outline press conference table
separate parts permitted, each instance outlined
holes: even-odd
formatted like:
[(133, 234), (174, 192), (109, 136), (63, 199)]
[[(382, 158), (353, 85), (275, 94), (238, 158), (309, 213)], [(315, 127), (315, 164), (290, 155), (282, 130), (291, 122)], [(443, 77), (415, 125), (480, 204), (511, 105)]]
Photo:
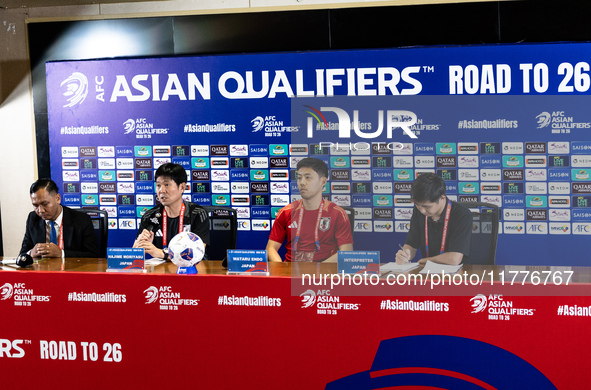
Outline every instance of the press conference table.
[[(3, 367), (3, 388), (95, 389), (114, 388), (179, 388), (189, 386), (207, 389), (262, 389), (271, 388), (300, 389), (383, 388), (396, 385), (460, 388), (454, 381), (467, 381), (488, 388), (548, 388), (571, 389), (588, 387), (591, 341), (591, 271), (585, 267), (464, 266), (458, 274), (492, 277), (494, 282), (473, 286), (430, 286), (430, 282), (408, 289), (388, 285), (335, 287), (325, 284), (303, 284), (305, 274), (324, 276), (324, 282), (337, 275), (336, 264), (298, 263), (269, 263), (270, 276), (227, 275), (220, 261), (203, 261), (197, 266), (199, 275), (176, 275), (176, 266), (170, 262), (146, 268), (146, 272), (107, 272), (107, 259), (43, 259), (26, 268), (0, 264), (0, 309), (5, 325), (0, 332), (0, 363)], [(532, 275), (565, 275), (573, 271), (568, 286), (535, 283)], [(513, 287), (501, 284), (500, 274), (513, 275)], [(399, 278), (417, 276), (420, 267)]]
[[(4, 258), (0, 256), (0, 270), (17, 270), (21, 272), (31, 271), (100, 272), (107, 272), (107, 259), (101, 258), (68, 258), (64, 259), (58, 258), (35, 259), (32, 266), (23, 268), (17, 267), (13, 264), (2, 264)], [(510, 272), (521, 271), (538, 272), (569, 271), (573, 272), (570, 282), (575, 283), (591, 283), (591, 267), (567, 267), (545, 266), (497, 265), (474, 265), (466, 264), (459, 270), (462, 274), (465, 270), (469, 275), (474, 274), (481, 276), (484, 272), (488, 277), (492, 271), (494, 280), (499, 280), (499, 272), (506, 272), (506, 279)], [(338, 273), (336, 263), (285, 263), (269, 262), (269, 272), (271, 276), (285, 276), (290, 277), (313, 273), (319, 274), (324, 273), (334, 274)], [(222, 261), (204, 260), (197, 265), (198, 273), (202, 275), (226, 275), (227, 269), (222, 266)], [(171, 261), (156, 265), (147, 265), (144, 273), (165, 274), (176, 274), (177, 268)], [(415, 274), (422, 270), (421, 266), (408, 273)]]

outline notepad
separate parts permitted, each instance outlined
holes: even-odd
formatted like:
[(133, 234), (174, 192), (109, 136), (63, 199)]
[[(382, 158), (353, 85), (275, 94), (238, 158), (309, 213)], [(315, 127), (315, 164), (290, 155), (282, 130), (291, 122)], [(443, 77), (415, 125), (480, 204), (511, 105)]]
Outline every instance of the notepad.
[(16, 263), (17, 259), (15, 257), (14, 259), (4, 258), (0, 263), (6, 265), (16, 265)]
[(394, 262), (391, 262), (380, 266), (380, 271), (387, 271), (401, 273), (407, 272), (418, 267), (419, 263), (415, 262), (411, 263), (411, 262), (403, 264), (398, 264)]
[(430, 273), (431, 274), (442, 274), (440, 273), (449, 274), (453, 274), (458, 272), (462, 268), (462, 264), (458, 265), (449, 265), (432, 262), (428, 260), (425, 265), (425, 267), (419, 272), (422, 274)]
[(1, 261), (0, 262), (0, 269), (4, 271), (15, 271), (20, 268), (16, 264), (16, 259), (6, 259), (6, 258)]
[(156, 266), (162, 264), (166, 262), (164, 259), (160, 258), (152, 258), (144, 260), (144, 264), (146, 266)]

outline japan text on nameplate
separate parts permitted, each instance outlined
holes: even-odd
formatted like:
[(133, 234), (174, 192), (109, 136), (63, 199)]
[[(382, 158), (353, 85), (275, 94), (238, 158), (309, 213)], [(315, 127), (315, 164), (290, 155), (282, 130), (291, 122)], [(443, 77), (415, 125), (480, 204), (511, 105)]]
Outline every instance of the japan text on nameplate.
[(144, 265), (145, 253), (143, 248), (107, 248), (108, 271), (144, 271)]
[(378, 251), (338, 251), (338, 272), (348, 274), (361, 274), (365, 273), (372, 274), (379, 274), (380, 252)]
[(253, 274), (268, 274), (267, 250), (227, 250), (228, 262), (228, 273)]

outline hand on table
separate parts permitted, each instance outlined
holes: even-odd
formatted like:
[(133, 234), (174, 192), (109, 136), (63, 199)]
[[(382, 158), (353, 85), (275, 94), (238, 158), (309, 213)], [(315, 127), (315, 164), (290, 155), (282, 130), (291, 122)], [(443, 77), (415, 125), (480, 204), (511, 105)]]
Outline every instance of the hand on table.
[(37, 243), (33, 248), (30, 253), (31, 257), (36, 258), (49, 258), (62, 257), (62, 251), (56, 244), (52, 243)]

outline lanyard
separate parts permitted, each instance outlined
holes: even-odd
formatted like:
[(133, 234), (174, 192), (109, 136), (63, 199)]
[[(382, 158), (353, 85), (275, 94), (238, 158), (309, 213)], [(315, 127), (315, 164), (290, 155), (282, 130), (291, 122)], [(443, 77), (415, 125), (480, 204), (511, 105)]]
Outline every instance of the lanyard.
[(59, 247), (62, 251), (64, 248), (63, 229), (63, 220), (62, 218), (62, 223), (60, 225), (60, 230), (59, 243)]
[[(58, 245), (61, 250), (65, 249), (64, 248), (63, 231), (63, 219), (62, 217), (62, 222), (60, 225), (59, 236)], [(50, 233), (53, 228), (53, 223), (56, 221), (49, 221), (49, 225)]]
[[(449, 220), (451, 211), (451, 207), (452, 205), (451, 200), (448, 199), (448, 203), (446, 209), (444, 224), (441, 243), (440, 254), (443, 254), (445, 246), (448, 229)], [(428, 218), (429, 217), (425, 216), (425, 238), (426, 252), (427, 252), (426, 256), (429, 257), (429, 252), (428, 229)]]
[[(293, 246), (295, 251), (297, 252), (297, 245), (300, 238), (304, 212), (303, 201), (300, 208), (300, 211), (297, 228), (296, 235)], [(318, 233), (323, 209), (324, 199), (322, 199), (319, 209), (318, 214), (316, 227), (315, 232), (315, 242), (316, 248), (315, 252), (319, 251), (320, 247), (319, 237), (319, 233)]]
[[(163, 248), (167, 247), (167, 214), (165, 206), (163, 209)], [(185, 206), (184, 201), (181, 206), (181, 208), (179, 218), (179, 226), (178, 233), (181, 233), (183, 230), (184, 224), (184, 218)]]

